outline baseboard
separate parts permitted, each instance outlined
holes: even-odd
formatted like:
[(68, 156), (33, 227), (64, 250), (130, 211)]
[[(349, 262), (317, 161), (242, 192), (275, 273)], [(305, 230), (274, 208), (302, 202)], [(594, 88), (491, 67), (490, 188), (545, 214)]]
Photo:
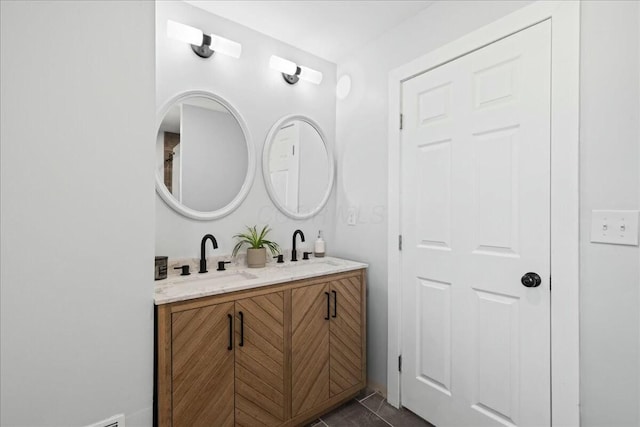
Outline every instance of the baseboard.
[(380, 384), (372, 381), (368, 381), (367, 383), (367, 387), (382, 395), (386, 400), (387, 397), (387, 390), (386, 385)]

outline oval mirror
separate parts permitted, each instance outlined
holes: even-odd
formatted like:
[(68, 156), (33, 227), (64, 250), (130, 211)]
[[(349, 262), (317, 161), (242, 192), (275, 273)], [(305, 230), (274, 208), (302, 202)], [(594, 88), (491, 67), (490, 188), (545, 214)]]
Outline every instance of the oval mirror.
[(334, 177), (334, 167), (333, 158), (322, 130), (316, 122), (304, 116), (294, 115), (281, 118), (271, 129), (266, 140), (263, 155), (263, 173), (267, 190), (274, 204), (286, 215), (295, 219), (303, 219), (312, 217), (324, 207), (331, 193)]
[(238, 113), (228, 102), (213, 94), (201, 91), (189, 91), (181, 94), (169, 101), (159, 114), (159, 121), (156, 146), (156, 190), (167, 204), (182, 215), (199, 220), (210, 220), (226, 216), (239, 206), (248, 193), (253, 181), (255, 170), (255, 159), (246, 126)]

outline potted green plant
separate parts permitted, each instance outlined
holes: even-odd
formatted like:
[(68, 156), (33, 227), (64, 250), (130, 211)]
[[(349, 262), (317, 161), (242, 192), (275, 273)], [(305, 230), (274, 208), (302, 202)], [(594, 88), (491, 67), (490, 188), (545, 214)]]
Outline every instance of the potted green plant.
[(268, 248), (273, 255), (279, 254), (280, 249), (278, 244), (266, 238), (266, 236), (271, 230), (268, 226), (264, 226), (260, 232), (257, 231), (257, 226), (251, 227), (247, 226), (247, 232), (234, 235), (234, 238), (239, 239), (233, 250), (233, 256), (236, 256), (241, 247), (246, 244), (250, 247), (247, 250), (247, 264), (249, 268), (260, 268), (265, 266), (266, 262), (266, 249)]

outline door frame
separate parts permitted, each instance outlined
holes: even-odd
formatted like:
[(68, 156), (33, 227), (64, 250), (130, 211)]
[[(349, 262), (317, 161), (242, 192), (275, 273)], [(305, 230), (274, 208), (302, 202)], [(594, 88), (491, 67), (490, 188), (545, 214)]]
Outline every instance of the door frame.
[(400, 385), (401, 375), (398, 369), (398, 357), (401, 353), (401, 271), (402, 253), (395, 243), (401, 233), (400, 199), (401, 149), (400, 115), (401, 111), (401, 85), (405, 81), (545, 20), (550, 20), (552, 26), (551, 63), (551, 272), (553, 280), (551, 312), (551, 423), (558, 426), (578, 426), (580, 422), (579, 399), (579, 113), (580, 3), (576, 1), (552, 1), (536, 2), (466, 35), (391, 71), (388, 80), (389, 109), (388, 130), (388, 320), (387, 390), (389, 403), (398, 408), (401, 404)]

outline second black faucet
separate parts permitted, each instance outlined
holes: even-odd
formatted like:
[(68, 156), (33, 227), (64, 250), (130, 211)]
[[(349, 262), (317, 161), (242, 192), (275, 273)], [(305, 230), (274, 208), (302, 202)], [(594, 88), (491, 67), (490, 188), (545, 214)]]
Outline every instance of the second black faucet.
[(208, 240), (212, 240), (213, 248), (216, 249), (218, 248), (217, 240), (215, 238), (212, 234), (207, 234), (202, 238), (201, 245), (201, 251), (200, 266), (199, 273), (207, 273), (207, 266), (205, 250), (206, 242)]
[(293, 262), (298, 261), (297, 257), (296, 240), (297, 235), (299, 235), (301, 239), (301, 242), (305, 242), (305, 239), (304, 234), (301, 230), (297, 229), (293, 234), (292, 243), (292, 256), (291, 261)]

